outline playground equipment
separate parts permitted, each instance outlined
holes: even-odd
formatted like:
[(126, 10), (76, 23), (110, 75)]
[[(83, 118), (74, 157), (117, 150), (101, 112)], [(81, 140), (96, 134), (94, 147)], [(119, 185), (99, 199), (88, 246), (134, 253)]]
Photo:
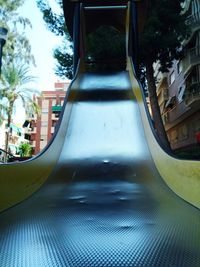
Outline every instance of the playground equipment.
[[(75, 77), (70, 86), (65, 102), (58, 129), (48, 147), (34, 159), (26, 162), (0, 165), (0, 209), (3, 211), (0, 216), (0, 242), (1, 246), (0, 267), (23, 266), (126, 266), (200, 266), (200, 211), (200, 162), (176, 159), (165, 152), (157, 142), (150, 124), (145, 105), (143, 93), (135, 76), (133, 60), (138, 60), (134, 54), (137, 50), (136, 36), (143, 29), (136, 26), (144, 21), (140, 18), (140, 9), (137, 2), (113, 1), (99, 5), (100, 1), (69, 2), (63, 1), (67, 24), (73, 37), (75, 53), (74, 60)], [(126, 34), (126, 69), (116, 72), (87, 72), (87, 65), (85, 61), (85, 36), (105, 21)]]

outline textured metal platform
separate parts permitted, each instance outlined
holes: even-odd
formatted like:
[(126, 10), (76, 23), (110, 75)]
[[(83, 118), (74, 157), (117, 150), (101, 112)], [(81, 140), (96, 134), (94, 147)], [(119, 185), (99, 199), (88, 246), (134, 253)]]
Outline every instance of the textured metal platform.
[(200, 211), (180, 199), (165, 185), (154, 166), (145, 138), (138, 107), (130, 88), (129, 79), (127, 72), (107, 75), (83, 74), (80, 80), (80, 91), (72, 92), (73, 107), (62, 152), (56, 168), (44, 186), (30, 198), (22, 203), (0, 214), (0, 267), (58, 267), (71, 266), (76, 267), (101, 266), (174, 267), (200, 267)]

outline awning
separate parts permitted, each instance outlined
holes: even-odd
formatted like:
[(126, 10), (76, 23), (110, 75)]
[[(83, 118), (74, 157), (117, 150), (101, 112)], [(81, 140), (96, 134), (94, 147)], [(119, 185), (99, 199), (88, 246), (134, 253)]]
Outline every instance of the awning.
[(60, 105), (54, 105), (56, 106), (52, 106), (52, 112), (61, 112), (62, 108), (62, 106)]

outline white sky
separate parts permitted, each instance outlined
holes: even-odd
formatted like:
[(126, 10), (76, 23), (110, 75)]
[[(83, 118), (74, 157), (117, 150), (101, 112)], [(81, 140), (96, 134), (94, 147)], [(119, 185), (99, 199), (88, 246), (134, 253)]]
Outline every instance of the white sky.
[[(32, 0), (26, 0), (24, 6), (19, 9), (18, 11), (23, 17), (27, 17), (31, 22), (33, 27), (26, 30), (26, 35), (30, 42), (32, 47), (32, 54), (34, 55), (36, 63), (36, 68), (32, 67), (32, 75), (37, 76), (37, 88), (41, 90), (52, 90), (54, 87), (54, 82), (62, 79), (55, 76), (54, 72), (55, 62), (52, 54), (53, 48), (54, 48), (61, 43), (61, 38), (56, 36), (48, 30), (43, 20), (41, 11), (37, 7), (36, 1)], [(55, 0), (49, 0), (50, 6), (56, 7)]]
[[(30, 74), (37, 77), (36, 81), (33, 86), (41, 91), (44, 90), (54, 90), (54, 83), (59, 80), (60, 82), (62, 78), (56, 76), (54, 73), (55, 63), (52, 52), (55, 47), (61, 43), (61, 37), (57, 37), (56, 35), (52, 33), (48, 30), (42, 17), (42, 14), (38, 8), (35, 0), (26, 0), (25, 3), (18, 11), (21, 16), (26, 17), (31, 21), (32, 25), (32, 29), (28, 28), (26, 30), (26, 35), (29, 40), (31, 44), (32, 50), (32, 54), (34, 55), (36, 63), (36, 67), (32, 66)], [(16, 114), (14, 117), (14, 123), (23, 123), (25, 118), (24, 113), (22, 107), (18, 107)], [(56, 11), (58, 7), (54, 0), (49, 0), (50, 6)]]

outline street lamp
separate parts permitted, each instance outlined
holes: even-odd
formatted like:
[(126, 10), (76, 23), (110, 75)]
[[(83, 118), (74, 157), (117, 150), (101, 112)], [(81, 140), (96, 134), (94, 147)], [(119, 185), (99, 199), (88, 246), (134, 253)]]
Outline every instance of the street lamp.
[(2, 27), (0, 27), (0, 76), (1, 74), (2, 59), (2, 55), (3, 47), (5, 44), (6, 43), (8, 30), (6, 28)]

